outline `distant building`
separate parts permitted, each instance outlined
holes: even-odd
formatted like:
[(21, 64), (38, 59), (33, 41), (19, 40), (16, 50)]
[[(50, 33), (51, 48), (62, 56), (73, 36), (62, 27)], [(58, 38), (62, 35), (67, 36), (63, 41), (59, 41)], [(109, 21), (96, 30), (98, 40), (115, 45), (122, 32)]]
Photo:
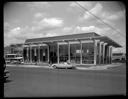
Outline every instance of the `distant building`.
[(126, 60), (126, 54), (124, 53), (113, 53), (112, 58), (113, 62), (115, 60), (120, 60), (118, 61), (125, 60)]
[(4, 55), (9, 54), (18, 54), (23, 55), (23, 44), (12, 44), (9, 46), (4, 47)]
[(24, 44), (23, 52), (24, 62), (29, 63), (34, 63), (36, 58), (36, 61), (39, 63), (50, 63), (48, 62), (56, 63), (67, 62), (72, 62), (76, 64), (80, 64), (82, 65), (89, 64), (93, 65), (100, 64), (110, 64), (112, 61), (112, 48), (115, 47), (121, 47), (121, 46), (111, 39), (106, 36), (102, 36), (97, 34), (93, 32), (89, 33), (77, 34), (58, 36), (52, 37), (39, 38), (27, 39)]

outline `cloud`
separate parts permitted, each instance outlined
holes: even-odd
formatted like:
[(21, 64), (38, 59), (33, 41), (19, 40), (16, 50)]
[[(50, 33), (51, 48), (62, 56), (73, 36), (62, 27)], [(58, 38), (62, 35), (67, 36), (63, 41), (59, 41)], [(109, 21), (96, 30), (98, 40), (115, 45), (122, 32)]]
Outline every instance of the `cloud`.
[(9, 31), (12, 27), (8, 22), (4, 22), (4, 33), (10, 32)]
[(38, 8), (48, 8), (52, 6), (48, 3), (50, 2), (30, 2), (26, 4), (28, 5), (28, 6), (33, 9)]
[(64, 27), (62, 31), (65, 32), (72, 32), (70, 31), (74, 28), (70, 27)]
[(43, 12), (44, 13), (40, 12), (38, 12), (34, 14), (34, 18), (37, 19), (41, 19), (49, 16), (47, 13)]
[(43, 23), (47, 26), (52, 26), (59, 27), (63, 25), (63, 20), (62, 20), (58, 18), (59, 19), (55, 18), (43, 18), (45, 19), (41, 20), (41, 25)]
[(84, 2), (80, 1), (76, 3), (75, 2), (70, 3), (70, 5), (68, 6), (73, 7), (79, 7), (79, 5), (77, 3), (78, 3), (84, 7), (88, 9), (92, 8), (92, 7), (94, 3), (95, 2), (86, 2), (88, 1)]
[[(104, 21), (104, 22), (109, 24), (113, 26), (117, 25), (114, 23), (120, 20), (120, 19), (124, 19), (125, 17), (125, 13), (124, 15), (123, 11), (119, 11), (114, 13), (105, 12), (101, 13), (98, 17)], [(98, 23), (101, 23), (101, 21), (97, 20)]]
[[(26, 39), (31, 38), (45, 37), (48, 36), (55, 36), (57, 35), (56, 32), (52, 31), (60, 28), (64, 25), (62, 24), (64, 24), (62, 19), (58, 18), (54, 18), (55, 17), (51, 18), (43, 18), (39, 20), (36, 21), (32, 26), (18, 27), (10, 27), (10, 24), (9, 23), (5, 23), (4, 26), (4, 44), (7, 45), (13, 43), (24, 43)], [(40, 14), (37, 14), (37, 16), (40, 16)]]
[(4, 44), (6, 45), (20, 43), (24, 43), (26, 39), (31, 38), (37, 38), (35, 37), (39, 38), (37, 37), (43, 37), (44, 34), (42, 33), (34, 33), (31, 29), (31, 27), (27, 26), (23, 27), (22, 28), (20, 27), (16, 27), (11, 29), (7, 32), (4, 31)]
[(117, 20), (123, 17), (125, 17), (125, 13), (124, 15), (123, 11), (119, 11), (106, 17), (106, 19), (111, 21), (112, 20)]
[[(103, 6), (99, 2), (95, 4), (95, 6), (89, 10), (89, 12), (86, 11), (85, 14), (82, 17), (79, 17), (79, 19), (80, 21), (83, 21), (83, 20), (89, 20), (95, 17), (92, 15), (90, 13), (94, 14), (94, 15), (99, 16), (101, 14)], [(90, 12), (90, 13), (89, 13)]]
[[(78, 22), (82, 22), (86, 21), (88, 23), (92, 23), (99, 24), (99, 25), (104, 23), (99, 20), (100, 19), (104, 21), (104, 22), (113, 26), (115, 26), (118, 20), (122, 19), (120, 18), (125, 18), (125, 10), (121, 11), (111, 12), (109, 10), (109, 12), (105, 10), (103, 10), (103, 5), (101, 3), (97, 2), (94, 7), (92, 7), (89, 11), (89, 12), (84, 12), (86, 13), (83, 15), (78, 17)], [(93, 15), (92, 15), (89, 13), (90, 11)], [(94, 14), (96, 16), (93, 16)], [(97, 17), (99, 18), (96, 18)]]
[(9, 45), (11, 43), (17, 43), (21, 42), (21, 40), (16, 38), (18, 37), (19, 39), (22, 35), (21, 31), (22, 31), (20, 27), (16, 27), (12, 29), (7, 30), (9, 31), (4, 31), (4, 43), (5, 45)]
[(105, 35), (106, 31), (110, 30), (108, 29), (110, 28), (102, 28), (102, 29), (98, 27), (94, 26), (80, 27), (82, 26), (76, 26), (74, 29), (74, 33), (79, 33), (83, 32), (86, 33), (91, 32), (95, 32), (100, 35)]
[(36, 18), (44, 17), (43, 16), (43, 14), (41, 13), (37, 13), (33, 16)]
[(21, 29), (20, 27), (17, 27), (10, 30), (11, 31), (6, 32), (5, 36), (9, 38), (11, 38), (16, 37), (20, 35)]
[[(124, 12), (126, 11), (120, 11), (113, 13), (108, 12), (104, 11), (103, 12), (103, 7), (101, 3), (97, 2), (99, 3), (96, 3), (94, 7), (90, 9), (89, 12), (88, 12), (84, 12), (86, 13), (81, 17), (80, 15), (79, 20), (81, 21), (86, 20), (90, 21), (88, 20), (93, 20), (91, 19), (95, 17), (93, 16), (94, 15), (104, 20), (104, 21), (108, 22), (112, 20), (118, 20), (118, 19), (123, 17), (124, 16)], [(90, 12), (89, 14), (90, 11), (93, 15), (90, 14)]]
[(64, 26), (62, 25), (64, 24), (62, 19), (58, 18), (43, 18), (42, 20), (36, 21), (34, 26), (32, 26), (32, 31), (36, 32), (37, 30), (37, 32), (41, 30), (41, 31), (44, 30), (49, 30), (57, 28)]
[(54, 32), (47, 32), (45, 36), (46, 37), (58, 36), (58, 34)]

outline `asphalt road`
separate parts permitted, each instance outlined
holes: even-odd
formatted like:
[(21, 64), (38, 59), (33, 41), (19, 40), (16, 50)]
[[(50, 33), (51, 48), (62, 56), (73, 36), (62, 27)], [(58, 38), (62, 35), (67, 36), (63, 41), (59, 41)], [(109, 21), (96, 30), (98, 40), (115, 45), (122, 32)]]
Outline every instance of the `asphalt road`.
[(122, 64), (124, 65), (120, 66), (108, 69), (109, 70), (92, 70), (88, 71), (84, 70), (60, 69), (53, 69), (37, 68), (33, 68), (13, 67), (7, 67), (7, 68), (10, 72), (10, 76), (8, 81), (5, 83), (4, 84), (4, 96), (7, 97), (55, 97), (60, 96), (64, 97), (66, 96), (71, 97), (80, 96), (97, 96), (116, 95), (126, 95), (126, 65)]

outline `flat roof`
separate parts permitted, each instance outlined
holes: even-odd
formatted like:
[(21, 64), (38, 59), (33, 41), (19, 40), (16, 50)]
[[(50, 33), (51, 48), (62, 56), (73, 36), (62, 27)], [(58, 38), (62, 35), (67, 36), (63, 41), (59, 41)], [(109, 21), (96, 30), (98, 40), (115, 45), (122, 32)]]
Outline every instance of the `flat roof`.
[(93, 39), (98, 39), (107, 43), (110, 45), (114, 46), (115, 47), (122, 47), (122, 46), (113, 40), (109, 38), (106, 36), (99, 36), (101, 37), (96, 37)]
[(121, 47), (121, 45), (120, 45), (111, 39), (106, 36), (102, 36), (97, 34), (98, 33), (92, 32), (88, 32), (90, 33), (85, 33), (75, 34), (67, 35), (59, 36), (49, 37), (37, 38), (27, 39), (25, 42), (25, 44), (38, 43), (44, 43), (42, 42), (46, 43), (51, 42), (66, 41), (79, 40), (97, 39), (98, 39), (107, 43), (110, 45), (114, 46), (115, 47)]

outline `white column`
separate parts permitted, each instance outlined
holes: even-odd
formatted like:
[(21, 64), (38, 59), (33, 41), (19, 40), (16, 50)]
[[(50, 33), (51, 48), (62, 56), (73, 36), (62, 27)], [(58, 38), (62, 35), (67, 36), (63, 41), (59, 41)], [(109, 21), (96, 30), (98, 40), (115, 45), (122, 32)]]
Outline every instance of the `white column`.
[(113, 47), (111, 45), (111, 56), (110, 54), (111, 58), (110, 63), (112, 63), (112, 51)]
[(111, 46), (109, 46), (109, 63), (111, 63)]
[[(23, 47), (22, 51), (23, 63), (24, 61), (24, 48), (25, 48), (23, 44), (22, 48)], [(5, 54), (4, 52), (4, 56), (5, 58)]]
[(97, 59), (97, 43), (100, 41), (98, 40), (94, 40), (94, 65), (98, 64), (96, 63)]
[(110, 63), (110, 58), (111, 50), (111, 46), (109, 46), (109, 65)]
[(104, 43), (103, 46), (103, 65), (105, 62), (104, 63), (105, 54), (105, 47), (107, 44), (108, 43)]
[(112, 46), (109, 46), (109, 63), (111, 63), (111, 50)]
[(59, 63), (59, 44), (57, 42), (57, 57), (58, 55), (57, 59), (58, 65)]
[(36, 56), (36, 48), (34, 48), (34, 56)]
[(39, 64), (40, 62), (40, 44), (38, 47), (39, 50), (38, 51), (39, 55), (38, 53)]
[(27, 49), (27, 54), (26, 52), (27, 56), (27, 61), (28, 63), (29, 54), (28, 56), (29, 47), (25, 48)]
[(70, 45), (68, 41), (68, 60), (70, 63)]
[(82, 64), (82, 51), (83, 53), (82, 48), (82, 42), (80, 40), (80, 51), (81, 49), (80, 58), (80, 64)]
[(100, 47), (99, 51), (100, 49), (99, 56), (99, 64), (101, 64), (101, 60), (102, 50), (102, 46), (103, 42), (100, 42)]
[(49, 45), (47, 45), (48, 51), (47, 50), (48, 56), (48, 64), (49, 62)]
[(32, 63), (32, 47), (30, 45), (30, 63)]

